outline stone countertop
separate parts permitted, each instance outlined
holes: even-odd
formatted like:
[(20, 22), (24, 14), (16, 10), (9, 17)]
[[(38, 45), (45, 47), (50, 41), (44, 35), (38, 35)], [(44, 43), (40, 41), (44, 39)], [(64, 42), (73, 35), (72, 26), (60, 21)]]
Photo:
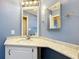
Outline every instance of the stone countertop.
[(52, 49), (67, 56), (73, 59), (79, 59), (79, 45), (72, 44), (64, 42), (58, 41), (54, 39), (51, 40), (47, 38), (43, 37), (31, 37), (28, 41), (25, 37), (15, 36), (13, 37), (8, 37), (4, 44), (6, 47), (6, 45), (15, 46), (26, 46), (24, 47), (28, 46), (39, 47), (47, 47)]

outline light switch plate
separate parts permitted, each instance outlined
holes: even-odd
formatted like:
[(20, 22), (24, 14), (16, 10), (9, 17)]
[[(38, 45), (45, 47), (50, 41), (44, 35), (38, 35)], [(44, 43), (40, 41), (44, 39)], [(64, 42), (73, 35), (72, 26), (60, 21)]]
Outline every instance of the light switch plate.
[(14, 35), (15, 34), (15, 30), (11, 30), (11, 35)]

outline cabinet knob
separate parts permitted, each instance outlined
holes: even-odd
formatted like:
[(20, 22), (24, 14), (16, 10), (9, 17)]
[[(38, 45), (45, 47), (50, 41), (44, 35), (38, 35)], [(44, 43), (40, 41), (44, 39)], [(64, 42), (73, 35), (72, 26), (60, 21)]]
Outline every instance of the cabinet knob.
[(8, 54), (11, 55), (11, 50), (9, 48)]
[(32, 49), (32, 52), (34, 52), (34, 49)]

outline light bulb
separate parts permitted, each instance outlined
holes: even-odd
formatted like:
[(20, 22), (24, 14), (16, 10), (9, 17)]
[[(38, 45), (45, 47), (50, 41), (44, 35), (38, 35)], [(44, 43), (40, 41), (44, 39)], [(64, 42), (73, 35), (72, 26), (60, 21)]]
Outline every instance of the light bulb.
[(38, 3), (36, 2), (38, 1), (34, 1), (34, 4)]
[(24, 2), (22, 2), (22, 5), (24, 5)]
[(29, 4), (32, 4), (32, 1), (30, 1)]
[(27, 5), (30, 3), (26, 2)]

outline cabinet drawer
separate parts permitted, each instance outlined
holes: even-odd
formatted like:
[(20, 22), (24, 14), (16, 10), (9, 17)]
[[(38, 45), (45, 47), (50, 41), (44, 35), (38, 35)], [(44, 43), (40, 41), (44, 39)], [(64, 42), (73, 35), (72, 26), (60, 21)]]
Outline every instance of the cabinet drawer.
[(37, 59), (37, 47), (28, 47), (16, 46), (5, 46), (5, 59), (14, 59), (12, 58), (17, 59), (17, 58), (20, 59)]
[(10, 46), (6, 46), (5, 49), (9, 49), (17, 51), (33, 51), (31, 50), (35, 48), (31, 47), (22, 47)]

